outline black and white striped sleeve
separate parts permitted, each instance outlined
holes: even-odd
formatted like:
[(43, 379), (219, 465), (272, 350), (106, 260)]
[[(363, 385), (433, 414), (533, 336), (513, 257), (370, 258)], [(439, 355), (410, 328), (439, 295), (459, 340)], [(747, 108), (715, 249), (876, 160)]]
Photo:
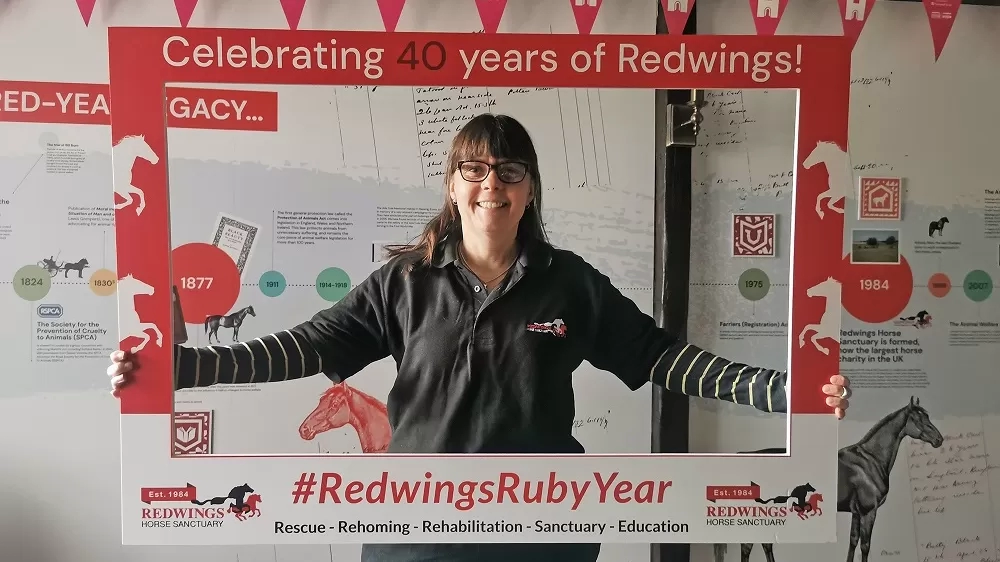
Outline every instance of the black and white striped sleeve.
[(386, 333), (386, 310), (381, 291), (381, 273), (377, 270), (332, 306), (315, 314), (311, 319), (292, 328), (236, 344), (195, 347), (174, 346), (174, 373), (175, 389), (194, 388), (222, 384), (278, 382), (303, 378), (322, 373), (335, 382), (342, 381), (389, 354)]
[(691, 396), (716, 399), (753, 407), (762, 411), (774, 413), (787, 413), (786, 372), (752, 366), (727, 360), (691, 344), (676, 341), (660, 356), (650, 371), (650, 380), (668, 390)]
[(230, 345), (214, 345), (195, 347), (174, 346), (174, 386), (176, 390), (210, 386), (216, 384), (238, 384), (288, 381), (314, 375), (324, 370), (320, 355), (301, 334), (297, 336), (291, 331), (283, 331)]
[(624, 296), (604, 275), (592, 269), (589, 297), (594, 310), (584, 337), (587, 350), (585, 357), (593, 366), (613, 373), (631, 389), (636, 390), (650, 382), (682, 394), (722, 400), (753, 407), (764, 412), (785, 413), (787, 409), (786, 373), (730, 361), (687, 343), (656, 325), (654, 319), (640, 310), (632, 300)]

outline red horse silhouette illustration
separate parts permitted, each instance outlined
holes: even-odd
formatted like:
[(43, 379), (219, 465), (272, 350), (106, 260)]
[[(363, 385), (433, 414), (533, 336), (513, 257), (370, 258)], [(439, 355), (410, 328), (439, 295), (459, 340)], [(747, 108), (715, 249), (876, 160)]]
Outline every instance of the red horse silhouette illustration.
[(236, 518), (244, 522), (248, 516), (250, 517), (259, 516), (261, 513), (257, 505), (262, 502), (260, 494), (254, 493), (248, 496), (244, 504), (240, 508), (235, 504), (230, 504), (228, 511), (234, 514)]
[(793, 506), (793, 510), (796, 511), (799, 518), (804, 520), (812, 516), (822, 515), (823, 511), (819, 505), (823, 500), (823, 495), (820, 493), (813, 493), (808, 498), (804, 506), (803, 507)]
[(312, 440), (320, 433), (348, 425), (356, 431), (363, 453), (384, 453), (388, 448), (391, 436), (391, 429), (385, 404), (372, 396), (342, 382), (335, 385), (322, 394), (316, 407), (299, 426), (299, 433), (303, 440)]

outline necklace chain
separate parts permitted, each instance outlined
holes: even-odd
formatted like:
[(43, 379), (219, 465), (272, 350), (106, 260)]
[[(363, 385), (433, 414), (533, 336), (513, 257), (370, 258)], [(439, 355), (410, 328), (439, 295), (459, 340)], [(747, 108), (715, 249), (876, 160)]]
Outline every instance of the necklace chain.
[(517, 259), (516, 255), (509, 265), (499, 274), (493, 278), (487, 281), (483, 281), (475, 271), (470, 266), (465, 258), (464, 253), (461, 247), (459, 247), (459, 257), (461, 261), (483, 284), (488, 286), (491, 283), (495, 281), (507, 273), (512, 266), (516, 263)]

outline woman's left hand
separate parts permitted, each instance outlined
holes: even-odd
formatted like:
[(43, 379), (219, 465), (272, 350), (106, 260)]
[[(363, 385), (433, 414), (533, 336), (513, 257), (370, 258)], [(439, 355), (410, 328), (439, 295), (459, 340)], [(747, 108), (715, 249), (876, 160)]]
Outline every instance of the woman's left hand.
[(849, 380), (845, 377), (841, 375), (835, 375), (830, 378), (830, 383), (823, 386), (822, 391), (827, 396), (826, 403), (833, 408), (838, 419), (844, 419), (849, 403), (849, 398), (851, 394)]

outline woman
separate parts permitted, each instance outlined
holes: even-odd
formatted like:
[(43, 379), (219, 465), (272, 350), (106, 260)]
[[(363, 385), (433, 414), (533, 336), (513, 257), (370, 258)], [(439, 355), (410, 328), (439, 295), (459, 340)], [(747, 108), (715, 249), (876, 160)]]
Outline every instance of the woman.
[[(520, 123), (508, 116), (483, 114), (468, 122), (453, 140), (446, 166), (446, 201), (414, 245), (392, 248), (390, 259), (339, 302), (292, 329), (257, 338), (248, 343), (190, 348), (175, 346), (175, 387), (179, 389), (230, 383), (284, 381), (322, 373), (335, 382), (345, 380), (373, 362), (392, 355), (399, 371), (386, 401), (393, 432), (389, 452), (428, 453), (583, 453), (583, 448), (572, 435), (574, 412), (572, 373), (584, 360), (613, 374), (634, 391), (650, 381), (687, 395), (710, 396), (772, 412), (786, 411), (785, 373), (727, 361), (679, 340), (663, 330), (616, 289), (606, 277), (574, 253), (553, 248), (546, 240), (541, 215), (542, 184), (532, 139)], [(595, 561), (600, 545), (485, 544), (481, 545), (365, 545), (361, 559), (366, 562), (533, 560)], [(839, 418), (848, 407), (846, 379), (836, 375), (821, 389)], [(108, 370), (115, 396), (126, 381), (132, 362), (121, 352), (114, 353)]]

